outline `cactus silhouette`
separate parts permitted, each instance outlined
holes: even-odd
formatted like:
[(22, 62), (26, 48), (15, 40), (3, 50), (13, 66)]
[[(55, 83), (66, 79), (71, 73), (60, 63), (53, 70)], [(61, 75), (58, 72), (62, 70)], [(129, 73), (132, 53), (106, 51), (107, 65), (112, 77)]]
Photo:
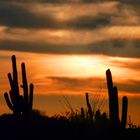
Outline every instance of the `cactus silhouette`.
[(111, 123), (111, 125), (115, 125), (113, 126), (118, 127), (119, 121), (119, 115), (118, 100), (118, 92), (117, 87), (114, 87), (113, 84), (111, 71), (109, 69), (106, 71), (107, 85), (108, 89), (109, 101), (109, 115)]
[(112, 76), (110, 69), (109, 68), (106, 72), (107, 85), (108, 89), (109, 101), (109, 114), (111, 125), (112, 127), (117, 128), (121, 128), (119, 127), (125, 128), (126, 126), (127, 116), (128, 100), (126, 96), (123, 97), (122, 110), (122, 121), (120, 124), (119, 114), (118, 99), (118, 91), (117, 87), (113, 85)]
[(128, 100), (126, 96), (125, 95), (122, 99), (122, 113), (121, 124), (122, 128), (125, 128), (126, 127), (127, 117), (128, 104)]
[(12, 57), (12, 61), (13, 75), (10, 73), (8, 73), (8, 77), (11, 89), (9, 92), (9, 96), (7, 92), (5, 93), (4, 94), (5, 99), (8, 106), (13, 112), (16, 115), (20, 115), (22, 114), (27, 116), (32, 111), (33, 101), (33, 91), (34, 87), (33, 84), (30, 84), (28, 89), (28, 85), (26, 75), (26, 71), (25, 64), (23, 63), (21, 64), (22, 72), (22, 83), (21, 87), (23, 88), (23, 95), (21, 95), (19, 90), (18, 75), (17, 67), (16, 62), (16, 57), (14, 54)]
[(89, 97), (88, 93), (86, 93), (86, 102), (88, 110), (88, 115), (90, 122), (93, 122), (93, 115), (92, 108), (90, 104)]

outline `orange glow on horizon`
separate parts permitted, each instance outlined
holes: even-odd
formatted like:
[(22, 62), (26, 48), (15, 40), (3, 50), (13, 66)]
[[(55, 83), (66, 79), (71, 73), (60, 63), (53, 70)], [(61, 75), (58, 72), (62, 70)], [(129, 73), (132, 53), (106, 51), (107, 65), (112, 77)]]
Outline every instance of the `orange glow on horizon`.
[[(89, 82), (83, 79), (89, 78), (93, 78), (94, 83), (94, 79), (101, 79), (97, 82), (100, 83), (100, 80), (105, 82), (105, 71), (109, 68), (111, 69), (113, 77), (114, 82), (117, 83), (123, 83), (121, 82), (127, 83), (131, 81), (139, 81), (140, 74), (139, 73), (135, 64), (140, 64), (140, 60), (135, 58), (112, 57), (111, 56), (99, 55), (59, 55), (45, 54), (23, 53), (16, 52), (0, 51), (1, 56), (5, 56), (7, 58), (2, 58), (3, 61), (0, 63), (4, 66), (2, 70), (0, 70), (3, 76), (4, 86), (2, 83), (2, 88), (5, 89), (8, 82), (7, 75), (7, 73), (12, 71), (10, 58), (12, 54), (16, 54), (19, 73), (21, 71), (20, 64), (25, 61), (29, 81), (35, 83), (37, 88), (36, 89), (37, 93), (49, 93), (49, 88), (47, 91), (46, 86), (48, 85), (47, 89), (48, 87), (54, 83), (48, 83), (48, 78), (51, 77), (58, 77), (67, 78), (66, 80), (76, 79)], [(59, 82), (55, 84), (58, 84), (54, 90), (55, 91), (60, 88), (59, 87)], [(135, 65), (129, 66), (128, 64), (133, 64)], [(63, 84), (66, 84), (62, 82), (64, 81), (59, 81)], [(60, 80), (64, 80), (62, 79), (57, 79)], [(87, 90), (89, 89), (86, 86)], [(20, 78), (21, 80), (21, 76), (19, 76)], [(65, 81), (68, 82), (70, 81)], [(51, 90), (52, 92), (52, 87)]]

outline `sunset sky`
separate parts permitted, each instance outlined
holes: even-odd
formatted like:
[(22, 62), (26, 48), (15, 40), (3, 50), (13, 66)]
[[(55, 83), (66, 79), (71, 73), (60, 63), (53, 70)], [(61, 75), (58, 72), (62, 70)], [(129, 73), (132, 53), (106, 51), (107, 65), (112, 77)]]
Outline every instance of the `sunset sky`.
[[(65, 101), (63, 97), (66, 96), (74, 108), (80, 108), (81, 106), (85, 106), (85, 100), (84, 98), (85, 92), (90, 92), (91, 98), (95, 98), (96, 94), (102, 94), (106, 96), (105, 100), (107, 101), (107, 92), (105, 72), (109, 68), (111, 69), (113, 76), (113, 80), (119, 91), (119, 97), (120, 104), (122, 95), (127, 95), (129, 100), (129, 110), (128, 115), (130, 115), (133, 121), (140, 125), (140, 109), (139, 111), (140, 103), (140, 0), (0, 0), (0, 113), (4, 113), (10, 111), (6, 105), (2, 94), (10, 89), (7, 76), (7, 73), (12, 71), (11, 61), (11, 57), (14, 53), (17, 57), (17, 62), (19, 73), (19, 79), (21, 82), (21, 62), (25, 62), (26, 64), (28, 79), (29, 82), (33, 82), (35, 86), (35, 93), (34, 108), (40, 109), (48, 114), (52, 114), (64, 112)], [(106, 103), (103, 111), (108, 112), (108, 104)]]

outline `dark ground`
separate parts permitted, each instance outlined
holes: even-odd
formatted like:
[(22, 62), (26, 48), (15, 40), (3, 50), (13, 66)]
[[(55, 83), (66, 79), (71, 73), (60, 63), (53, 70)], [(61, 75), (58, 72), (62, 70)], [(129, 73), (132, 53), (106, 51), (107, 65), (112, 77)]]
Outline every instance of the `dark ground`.
[(45, 116), (37, 115), (31, 116), (28, 120), (21, 118), (20, 119), (12, 115), (5, 115), (7, 114), (0, 116), (0, 139), (9, 140), (36, 140), (34, 139), (41, 140), (53, 140), (55, 139), (60, 140), (72, 140), (76, 139), (79, 140), (83, 139), (88, 140), (93, 139), (106, 139), (104, 140), (111, 139), (111, 140), (118, 139), (116, 140), (125, 139), (130, 139), (134, 140), (135, 139), (139, 140), (140, 138), (140, 130), (139, 128), (131, 129), (133, 128), (121, 129), (112, 129), (108, 127), (104, 128), (99, 128), (93, 124), (88, 123), (86, 122), (74, 121), (70, 121), (64, 117), (53, 118), (53, 117), (50, 118)]

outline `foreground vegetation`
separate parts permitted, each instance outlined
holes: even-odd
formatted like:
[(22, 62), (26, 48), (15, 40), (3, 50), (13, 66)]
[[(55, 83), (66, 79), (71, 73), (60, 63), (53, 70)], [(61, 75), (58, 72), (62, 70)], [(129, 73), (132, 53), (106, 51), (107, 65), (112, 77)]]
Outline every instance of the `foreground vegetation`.
[(23, 94), (21, 94), (19, 89), (20, 87), (18, 81), (18, 73), (16, 63), (16, 58), (13, 54), (12, 58), (12, 62), (13, 72), (8, 74), (8, 77), (11, 89), (8, 93), (4, 93), (5, 100), (8, 106), (13, 112), (13, 114), (5, 114), (0, 117), (0, 127), (1, 137), (5, 139), (44, 139), (42, 138), (49, 139), (92, 139), (96, 139), (94, 138), (101, 139), (106, 139), (133, 138), (140, 137), (140, 129), (133, 126), (133, 124), (129, 124), (129, 128), (126, 128), (127, 120), (128, 100), (125, 95), (122, 99), (122, 109), (121, 120), (119, 117), (118, 92), (117, 87), (113, 85), (112, 75), (109, 69), (106, 71), (106, 75), (108, 91), (109, 101), (109, 116), (107, 116), (105, 112), (101, 113), (99, 109), (93, 109), (90, 102), (90, 98), (88, 93), (85, 94), (85, 98), (87, 106), (86, 110), (82, 106), (78, 113), (72, 110), (68, 116), (60, 116), (48, 117), (42, 114), (38, 111), (32, 109), (33, 103), (33, 99), (34, 87), (33, 83), (28, 86), (28, 81), (27, 81), (25, 64), (23, 63), (21, 64), (22, 72), (22, 83), (21, 87), (23, 90)]
[(100, 127), (99, 127), (97, 123), (89, 123), (89, 121), (81, 121), (80, 115), (78, 118), (78, 116), (72, 119), (68, 119), (64, 116), (54, 117), (48, 118), (50, 117), (40, 115), (36, 112), (32, 112), (32, 114), (28, 120), (27, 120), (23, 118), (18, 118), (15, 116), (6, 114), (0, 117), (0, 125), (1, 139), (9, 139), (16, 140), (21, 139), (19, 140), (30, 139), (51, 139), (49, 140), (58, 139), (62, 140), (73, 139), (86, 139), (84, 140), (93, 139), (131, 139), (136, 139), (140, 137), (140, 129), (136, 128), (134, 129), (130, 128), (122, 129), (113, 129), (107, 124), (106, 126)]

